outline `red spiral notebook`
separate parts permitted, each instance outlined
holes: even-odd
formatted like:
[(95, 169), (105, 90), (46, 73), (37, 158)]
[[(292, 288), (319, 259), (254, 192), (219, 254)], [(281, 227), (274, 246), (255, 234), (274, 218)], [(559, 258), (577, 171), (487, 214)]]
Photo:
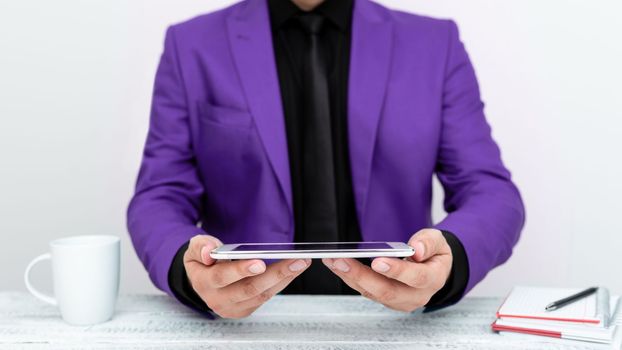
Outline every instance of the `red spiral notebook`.
[(545, 307), (550, 303), (581, 291), (580, 289), (529, 287), (515, 287), (497, 311), (497, 319), (492, 325), (493, 331), (511, 332), (604, 343), (612, 342), (617, 330), (617, 325), (622, 322), (622, 312), (618, 304), (619, 297), (609, 297), (608, 291), (604, 288), (599, 288), (599, 292), (554, 311), (545, 311)]

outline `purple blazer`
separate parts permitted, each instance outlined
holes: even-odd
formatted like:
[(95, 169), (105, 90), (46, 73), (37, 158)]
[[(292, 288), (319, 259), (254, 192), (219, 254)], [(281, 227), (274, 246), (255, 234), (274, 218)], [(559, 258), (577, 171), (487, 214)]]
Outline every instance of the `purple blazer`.
[[(407, 241), (419, 228), (434, 227), (450, 231), (460, 239), (468, 256), (470, 272), (467, 292), (490, 270), (508, 259), (524, 224), (524, 209), (520, 195), (501, 159), (485, 117), (475, 74), (454, 23), (387, 9), (368, 0), (356, 0), (354, 4), (348, 106), (349, 147), (355, 205), (363, 239), (367, 241)], [(149, 130), (135, 192), (128, 209), (128, 228), (135, 248), (155, 285), (169, 294), (168, 271), (177, 250), (193, 236), (206, 232), (226, 242), (292, 242), (294, 237), (291, 184), (286, 136), (266, 0), (246, 0), (221, 10), (197, 17), (168, 29), (155, 82)], [(447, 216), (435, 225), (431, 218), (432, 179), (435, 173), (444, 187)]]

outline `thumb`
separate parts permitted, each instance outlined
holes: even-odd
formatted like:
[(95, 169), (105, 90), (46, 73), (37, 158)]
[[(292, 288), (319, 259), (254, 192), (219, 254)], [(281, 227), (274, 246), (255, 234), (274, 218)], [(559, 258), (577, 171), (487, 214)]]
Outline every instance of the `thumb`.
[(447, 243), (440, 230), (434, 229), (422, 229), (413, 235), (409, 240), (408, 245), (415, 249), (415, 253), (412, 257), (413, 260), (417, 262), (423, 262), (438, 254), (444, 254), (448, 247)]
[(207, 235), (196, 235), (190, 240), (187, 252), (186, 252), (184, 260), (188, 261), (193, 260), (201, 263), (208, 266), (214, 264), (215, 260), (210, 256), (210, 252), (223, 244), (219, 239), (213, 236)]

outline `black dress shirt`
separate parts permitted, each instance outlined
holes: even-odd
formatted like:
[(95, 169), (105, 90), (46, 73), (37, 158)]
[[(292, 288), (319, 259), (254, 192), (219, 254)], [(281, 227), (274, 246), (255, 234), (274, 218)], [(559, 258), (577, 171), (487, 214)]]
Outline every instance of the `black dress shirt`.
[[(322, 49), (326, 58), (330, 100), (330, 115), (335, 175), (338, 232), (340, 241), (362, 241), (354, 203), (348, 150), (347, 119), (348, 80), (353, 0), (326, 0), (312, 11), (325, 17), (325, 24), (320, 35), (323, 43)], [(301, 75), (306, 42), (306, 36), (295, 17), (304, 13), (291, 0), (268, 0), (274, 49), (286, 127), (293, 199), (295, 230), (295, 241), (314, 241), (306, 233), (301, 220), (303, 197), (302, 187), (305, 176), (314, 176), (313, 172), (301, 172), (302, 121), (302, 98), (304, 93), (301, 82)], [(312, 266), (295, 279), (282, 293), (287, 294), (359, 294), (343, 282), (319, 261), (315, 261)], [(460, 299), (468, 280), (468, 261), (462, 244), (452, 233), (442, 232), (451, 247), (454, 261), (448, 281), (442, 289), (434, 295), (428, 304), (428, 309), (449, 305)], [(183, 264), (183, 254), (187, 248), (187, 243), (178, 252), (169, 271), (169, 284), (173, 292), (181, 301), (194, 308), (203, 311), (210, 310), (190, 286)], [(333, 280), (332, 287), (317, 288), (313, 281), (318, 279)], [(362, 263), (369, 264), (369, 259), (360, 259)]]
[[(352, 4), (352, 0), (326, 1), (312, 11), (324, 17), (324, 24), (319, 36), (325, 61), (329, 92), (331, 131), (333, 150), (327, 157), (334, 160), (334, 178), (337, 215), (338, 241), (361, 241), (361, 236), (355, 211), (348, 152), (347, 131), (347, 101)], [(302, 135), (305, 131), (303, 127), (304, 85), (302, 81), (304, 58), (308, 38), (296, 16), (305, 15), (292, 1), (268, 0), (270, 13), (273, 42), (286, 128), (292, 185), (295, 232), (295, 241), (302, 242), (316, 241), (311, 227), (305, 227), (303, 206), (313, 199), (304, 197), (304, 186), (310, 185), (305, 179), (320, 176), (319, 171), (302, 171), (303, 150)], [(287, 294), (357, 294), (318, 260), (314, 264), (288, 285), (282, 293)], [(322, 280), (321, 286), (313, 282)]]

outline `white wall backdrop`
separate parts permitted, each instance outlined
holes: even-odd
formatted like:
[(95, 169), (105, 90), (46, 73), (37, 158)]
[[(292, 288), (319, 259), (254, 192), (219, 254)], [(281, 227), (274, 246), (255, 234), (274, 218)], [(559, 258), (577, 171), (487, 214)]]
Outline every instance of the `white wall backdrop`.
[[(122, 236), (122, 292), (155, 292), (133, 251), (125, 227), (125, 209), (132, 192), (146, 130), (154, 71), (161, 51), (164, 31), (168, 24), (230, 4), (232, 1), (160, 0), (62, 0), (58, 1), (2, 0), (0, 10), (0, 290), (23, 290), (22, 275), (25, 265), (34, 256), (47, 250), (47, 242), (56, 237), (78, 234), (112, 234)], [(615, 293), (622, 293), (622, 212), (622, 168), (620, 153), (622, 146), (622, 5), (621, 1), (453, 0), (383, 0), (387, 6), (456, 20), (477, 70), (487, 108), (487, 114), (506, 161), (522, 191), (527, 207), (527, 226), (510, 262), (492, 272), (471, 294), (478, 295), (503, 295), (515, 284), (586, 286), (595, 284), (608, 285)], [(35, 270), (36, 282), (50, 290), (49, 266)], [(441, 218), (440, 191), (437, 185), (435, 216)]]

